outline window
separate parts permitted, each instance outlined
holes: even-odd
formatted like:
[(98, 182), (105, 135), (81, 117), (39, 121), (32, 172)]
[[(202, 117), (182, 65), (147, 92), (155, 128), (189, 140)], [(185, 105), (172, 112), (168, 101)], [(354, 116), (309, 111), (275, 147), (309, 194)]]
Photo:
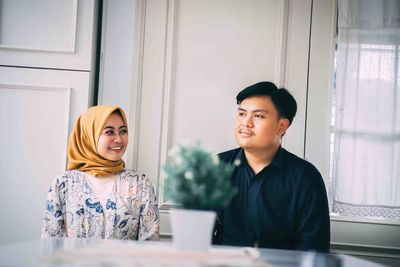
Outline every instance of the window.
[(332, 106), (330, 183), (332, 207), (332, 212), (341, 215), (354, 217), (375, 218), (390, 220), (400, 220), (400, 79), (399, 70), (400, 62), (399, 58), (400, 34), (400, 12), (392, 12), (400, 9), (400, 3), (393, 1), (367, 1), (361, 7), (361, 1), (339, 1), (338, 38), (335, 62), (335, 86)]

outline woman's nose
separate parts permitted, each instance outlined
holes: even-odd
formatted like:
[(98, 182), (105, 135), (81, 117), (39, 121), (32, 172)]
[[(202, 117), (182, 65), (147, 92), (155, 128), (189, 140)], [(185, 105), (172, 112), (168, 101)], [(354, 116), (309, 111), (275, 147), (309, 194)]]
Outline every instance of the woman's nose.
[(117, 143), (121, 142), (122, 139), (120, 134), (116, 134), (114, 140), (114, 142), (118, 142)]

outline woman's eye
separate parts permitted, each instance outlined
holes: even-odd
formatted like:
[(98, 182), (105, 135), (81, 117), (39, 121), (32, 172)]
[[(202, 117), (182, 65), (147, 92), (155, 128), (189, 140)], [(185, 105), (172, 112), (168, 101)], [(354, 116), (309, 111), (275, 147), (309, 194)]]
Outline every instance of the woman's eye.
[(121, 131), (120, 129), (120, 134), (127, 134), (128, 133), (127, 129), (122, 129)]
[(108, 135), (113, 135), (114, 133), (114, 131), (106, 131), (105, 134)]

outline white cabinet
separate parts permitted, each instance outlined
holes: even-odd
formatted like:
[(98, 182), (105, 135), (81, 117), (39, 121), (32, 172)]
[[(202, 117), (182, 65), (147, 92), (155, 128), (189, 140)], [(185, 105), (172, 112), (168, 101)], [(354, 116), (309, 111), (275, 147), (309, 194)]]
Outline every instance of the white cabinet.
[(2, 206), (0, 225), (0, 244), (40, 237), (41, 222), (48, 187), (55, 176), (66, 169), (66, 148), (69, 134), (78, 115), (88, 108), (93, 101), (94, 70), (97, 20), (97, 2), (93, 0), (78, 1), (22, 0), (1, 0), (0, 5), (0, 145), (2, 151), (0, 155), (0, 202)]

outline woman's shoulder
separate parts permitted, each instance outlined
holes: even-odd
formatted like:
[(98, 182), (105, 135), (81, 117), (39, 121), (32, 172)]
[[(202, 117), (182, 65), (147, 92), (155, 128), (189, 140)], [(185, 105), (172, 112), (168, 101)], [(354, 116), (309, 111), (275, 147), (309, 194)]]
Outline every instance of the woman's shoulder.
[(53, 180), (53, 183), (61, 184), (62, 183), (75, 182), (82, 181), (80, 180), (84, 179), (84, 172), (83, 172), (76, 170), (69, 170), (65, 171), (56, 175)]

